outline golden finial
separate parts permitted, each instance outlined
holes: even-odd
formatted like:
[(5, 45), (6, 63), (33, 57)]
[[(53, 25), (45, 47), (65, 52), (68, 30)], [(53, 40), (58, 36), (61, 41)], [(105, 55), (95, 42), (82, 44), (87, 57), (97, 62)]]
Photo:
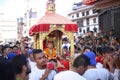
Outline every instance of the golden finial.
[(47, 3), (47, 9), (46, 13), (55, 13), (55, 0), (48, 0)]

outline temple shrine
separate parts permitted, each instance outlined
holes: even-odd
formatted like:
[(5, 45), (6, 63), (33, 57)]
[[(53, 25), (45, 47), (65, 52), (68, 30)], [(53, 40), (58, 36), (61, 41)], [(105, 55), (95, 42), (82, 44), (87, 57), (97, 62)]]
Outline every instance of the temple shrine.
[(77, 32), (78, 28), (76, 23), (73, 22), (68, 19), (67, 18), (55, 13), (55, 0), (48, 0), (47, 5), (47, 9), (45, 15), (37, 21), (37, 23), (30, 28), (29, 33), (30, 36), (33, 36), (34, 42), (34, 48), (38, 49), (42, 49), (44, 50), (47, 46), (45, 45), (49, 42), (47, 41), (53, 41), (54, 43), (54, 47), (56, 48), (57, 54), (61, 54), (62, 39), (62, 35), (67, 35), (67, 36), (70, 41), (70, 55), (72, 56), (74, 52), (74, 32)]

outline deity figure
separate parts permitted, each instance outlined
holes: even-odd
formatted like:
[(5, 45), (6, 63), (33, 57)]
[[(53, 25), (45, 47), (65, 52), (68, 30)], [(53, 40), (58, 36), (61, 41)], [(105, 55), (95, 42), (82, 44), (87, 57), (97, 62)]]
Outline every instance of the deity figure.
[(55, 47), (54, 46), (54, 42), (52, 41), (48, 41), (47, 45), (47, 49), (46, 47), (44, 51), (45, 52), (45, 56), (50, 60), (51, 59), (56, 59), (57, 55), (57, 52)]

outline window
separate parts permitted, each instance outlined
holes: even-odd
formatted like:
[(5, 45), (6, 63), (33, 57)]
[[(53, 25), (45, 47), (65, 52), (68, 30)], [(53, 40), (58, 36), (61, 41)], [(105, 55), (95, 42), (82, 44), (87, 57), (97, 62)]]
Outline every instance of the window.
[(79, 13), (77, 13), (76, 16), (79, 17)]
[(85, 35), (86, 32), (84, 28), (83, 32)]
[(89, 15), (89, 11), (86, 11), (86, 15)]
[(96, 18), (93, 18), (93, 23), (96, 23)]
[(79, 30), (80, 34), (82, 31), (82, 29), (80, 27)]
[(86, 19), (86, 24), (89, 25), (89, 18)]
[(95, 9), (92, 10), (93, 12), (94, 15), (96, 12), (96, 10)]
[(82, 16), (85, 16), (85, 12), (82, 12)]
[(89, 26), (88, 28), (87, 26), (87, 32), (91, 31), (90, 30)]
[(72, 15), (72, 18), (74, 18), (74, 15)]
[(95, 26), (93, 29), (94, 32), (97, 32), (97, 28)]
[(83, 27), (83, 20), (80, 20), (78, 21), (77, 22), (78, 27)]

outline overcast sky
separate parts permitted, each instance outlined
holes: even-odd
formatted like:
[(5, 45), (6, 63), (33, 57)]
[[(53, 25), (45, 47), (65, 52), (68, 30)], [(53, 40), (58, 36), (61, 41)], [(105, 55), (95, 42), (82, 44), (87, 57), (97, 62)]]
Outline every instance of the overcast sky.
[[(0, 9), (4, 9), (5, 13), (6, 13), (6, 17), (15, 18), (21, 16), (23, 16), (24, 10), (25, 12), (26, 5), (25, 0), (0, 0)], [(72, 7), (72, 5), (74, 2), (78, 2), (83, 0), (55, 0), (56, 6), (56, 13), (61, 14), (59, 15), (67, 16), (67, 14), (71, 11)], [(31, 2), (30, 1), (30, 6), (37, 9), (37, 11), (41, 12), (43, 14), (43, 16), (46, 10), (46, 4), (47, 0), (30, 0)]]

